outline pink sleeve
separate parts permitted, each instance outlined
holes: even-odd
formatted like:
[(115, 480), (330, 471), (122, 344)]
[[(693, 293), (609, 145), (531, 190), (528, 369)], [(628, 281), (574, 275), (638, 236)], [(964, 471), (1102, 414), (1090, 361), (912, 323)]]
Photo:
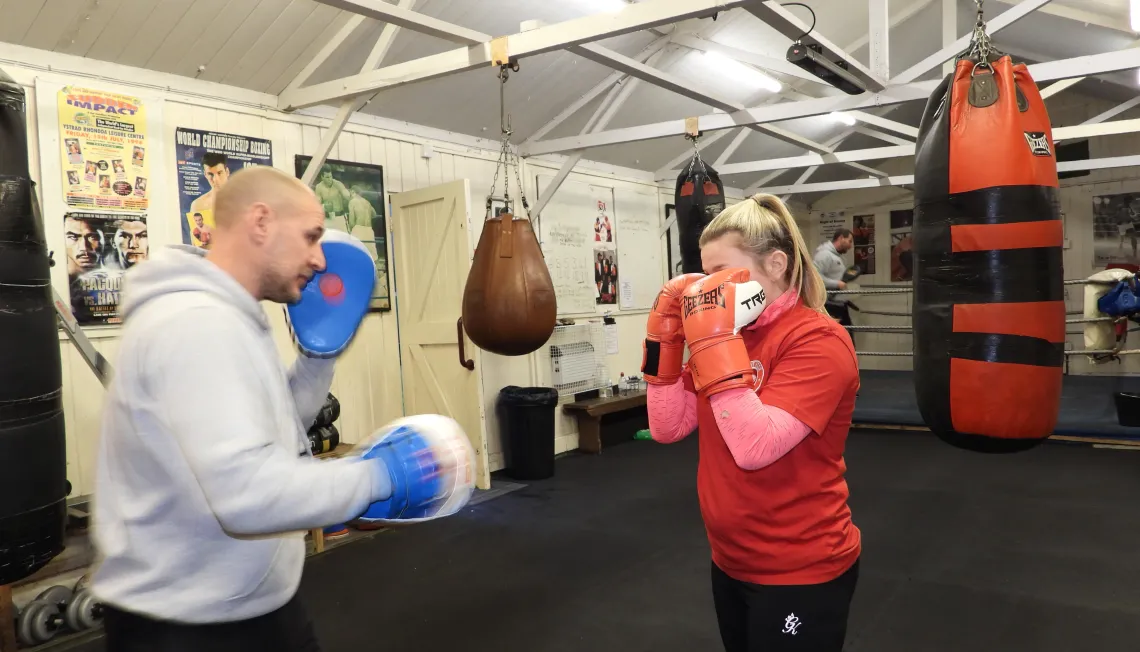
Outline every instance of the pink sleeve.
[(647, 391), (647, 406), (651, 436), (659, 443), (674, 443), (683, 439), (697, 427), (697, 395), (686, 389), (683, 378), (671, 385), (649, 385)]
[(763, 404), (756, 392), (741, 388), (718, 393), (711, 397), (711, 406), (721, 434), (738, 466), (745, 470), (757, 470), (774, 463), (802, 441), (811, 431), (810, 427), (782, 409)]

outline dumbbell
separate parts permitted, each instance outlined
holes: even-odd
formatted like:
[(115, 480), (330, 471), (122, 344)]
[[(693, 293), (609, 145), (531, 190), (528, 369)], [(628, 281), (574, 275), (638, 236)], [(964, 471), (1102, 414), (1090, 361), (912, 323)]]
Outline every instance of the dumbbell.
[(28, 647), (33, 647), (50, 641), (65, 628), (74, 632), (78, 632), (98, 626), (102, 618), (102, 608), (87, 588), (73, 594), (67, 587), (56, 585), (42, 592), (34, 600), (19, 611), (17, 621), (17, 634), (22, 644)]

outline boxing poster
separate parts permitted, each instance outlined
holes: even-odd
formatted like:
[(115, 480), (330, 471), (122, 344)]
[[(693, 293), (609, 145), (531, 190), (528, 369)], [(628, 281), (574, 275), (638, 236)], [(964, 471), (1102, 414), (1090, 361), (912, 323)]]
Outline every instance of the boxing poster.
[(106, 325), (122, 323), (119, 307), (122, 279), (127, 270), (148, 259), (149, 247), (146, 216), (137, 214), (116, 214), (85, 212), (70, 212), (64, 215), (65, 249), (71, 308), (80, 325)]
[(146, 210), (148, 206), (149, 156), (146, 129), (146, 113), (144, 104), (138, 97), (68, 86), (58, 92), (58, 113), (62, 161), (63, 184), (66, 205), (84, 209)]
[(1093, 197), (1093, 269), (1102, 269), (1112, 265), (1140, 265), (1140, 253), (1138, 249), (1140, 233), (1140, 193), (1121, 193), (1121, 194), (1098, 196)]
[(875, 215), (857, 215), (853, 217), (852, 232), (853, 236), (855, 265), (863, 275), (872, 275), (876, 273), (875, 249)]
[(847, 219), (845, 211), (830, 211), (821, 213), (819, 222), (820, 224), (820, 243), (832, 242), (834, 234), (838, 229), (847, 228)]
[[(349, 233), (357, 238), (367, 247), (375, 262), (377, 278), (370, 310), (386, 311), (391, 309), (388, 269), (386, 211), (386, 198), (382, 166), (327, 159), (314, 180), (313, 190), (325, 210), (325, 228)], [(295, 158), (295, 175), (301, 179), (312, 157), (298, 154)]]
[(913, 218), (913, 209), (893, 210), (890, 215), (891, 240), (892, 244), (891, 257), (891, 282), (911, 282), (913, 277), (913, 242), (912, 238)]
[(596, 305), (617, 305), (619, 292), (616, 247), (615, 220), (611, 217), (612, 197), (612, 189), (591, 186), (591, 199), (596, 209), (593, 226), (594, 234), (594, 272), (597, 289), (595, 295)]
[(214, 225), (214, 201), (218, 190), (223, 187), (231, 174), (244, 167), (255, 165), (272, 166), (272, 148), (269, 140), (209, 131), (181, 128), (175, 130), (177, 183), (180, 207), (182, 243), (209, 249)]

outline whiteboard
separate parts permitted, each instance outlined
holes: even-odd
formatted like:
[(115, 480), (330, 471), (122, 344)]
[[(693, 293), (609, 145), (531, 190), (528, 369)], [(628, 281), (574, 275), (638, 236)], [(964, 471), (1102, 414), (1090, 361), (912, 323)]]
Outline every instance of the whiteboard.
[[(558, 315), (597, 314), (597, 292), (593, 262), (593, 215), (591, 211), (591, 188), (587, 184), (565, 181), (557, 191), (553, 199), (544, 209), (539, 218), (540, 237), (544, 256), (556, 294)], [(538, 175), (539, 196), (551, 182), (552, 175)]]
[(665, 281), (662, 277), (662, 241), (660, 230), (662, 209), (657, 194), (650, 189), (619, 188), (614, 190), (620, 279), (619, 283), (620, 293), (619, 305), (621, 310), (649, 310)]
[[(620, 185), (616, 189), (611, 186), (566, 180), (543, 211), (538, 220), (543, 250), (555, 289), (560, 316), (650, 309), (663, 283), (661, 264), (660, 206), (655, 188)], [(540, 174), (537, 178), (539, 194), (552, 183), (553, 175)], [(599, 276), (600, 269), (608, 269), (609, 273)]]

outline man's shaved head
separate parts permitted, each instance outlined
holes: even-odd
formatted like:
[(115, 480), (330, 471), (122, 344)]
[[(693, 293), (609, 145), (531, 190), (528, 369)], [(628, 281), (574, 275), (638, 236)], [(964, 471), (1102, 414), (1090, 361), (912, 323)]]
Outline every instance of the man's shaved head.
[(226, 184), (217, 190), (214, 218), (217, 229), (208, 258), (229, 272), (259, 300), (291, 303), (298, 300), (305, 285), (316, 273), (324, 269), (325, 263), (320, 241), (324, 231), (324, 210), (313, 192), (299, 180), (273, 167), (256, 166), (242, 169), (230, 176)]
[(231, 175), (227, 183), (218, 190), (215, 202), (215, 224), (222, 229), (229, 228), (255, 203), (265, 203), (275, 209), (279, 209), (289, 204), (302, 203), (307, 199), (316, 201), (312, 191), (299, 180), (276, 168), (268, 166), (255, 166), (242, 169)]

